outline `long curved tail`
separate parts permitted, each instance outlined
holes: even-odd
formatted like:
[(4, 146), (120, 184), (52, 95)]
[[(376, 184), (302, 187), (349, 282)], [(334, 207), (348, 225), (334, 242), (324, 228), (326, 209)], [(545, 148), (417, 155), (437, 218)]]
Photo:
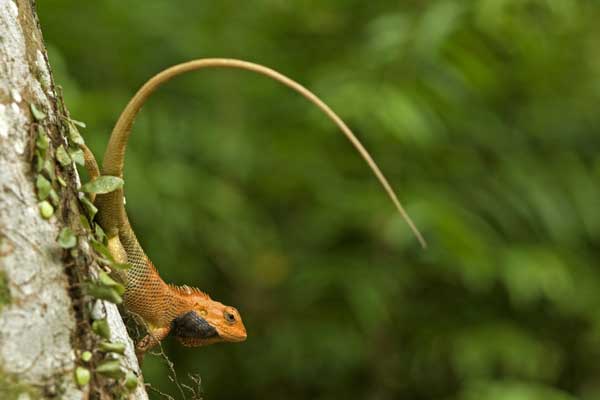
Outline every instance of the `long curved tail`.
[[(314, 94), (302, 85), (274, 70), (258, 64), (234, 59), (209, 58), (195, 60), (173, 66), (161, 72), (153, 77), (144, 84), (130, 101), (120, 116), (112, 132), (103, 160), (102, 174), (123, 177), (124, 160), (127, 142), (130, 135), (133, 123), (138, 113), (150, 95), (161, 85), (174, 77), (188, 72), (205, 68), (226, 68), (247, 70), (266, 76), (281, 83), (302, 95), (326, 114), (328, 118), (335, 123), (367, 163), (410, 228), (422, 246), (426, 248), (426, 243), (423, 237), (405, 210), (385, 177), (369, 153), (339, 116)], [(122, 221), (117, 224), (124, 224), (126, 216), (120, 196), (110, 196), (118, 204), (111, 204), (112, 208)]]

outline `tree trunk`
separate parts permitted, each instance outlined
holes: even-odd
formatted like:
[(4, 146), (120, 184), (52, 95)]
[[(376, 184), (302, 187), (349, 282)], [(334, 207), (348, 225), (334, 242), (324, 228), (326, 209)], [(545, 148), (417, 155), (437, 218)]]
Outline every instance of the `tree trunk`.
[[(132, 345), (115, 304), (90, 297), (84, 289), (87, 281), (94, 280), (100, 269), (90, 243), (94, 236), (81, 201), (80, 182), (73, 160), (79, 161), (78, 145), (80, 140), (53, 82), (34, 4), (31, 0), (0, 0), (0, 399), (51, 398), (66, 399), (101, 398), (126, 398), (147, 399), (143, 384), (136, 385), (132, 373), (140, 374)], [(108, 341), (125, 343), (125, 354), (99, 350)], [(92, 323), (106, 318), (112, 332), (105, 340), (93, 331), (102, 333), (100, 321), (92, 330)], [(118, 368), (110, 368), (110, 360), (118, 361)], [(90, 380), (86, 383), (86, 371), (90, 371)]]

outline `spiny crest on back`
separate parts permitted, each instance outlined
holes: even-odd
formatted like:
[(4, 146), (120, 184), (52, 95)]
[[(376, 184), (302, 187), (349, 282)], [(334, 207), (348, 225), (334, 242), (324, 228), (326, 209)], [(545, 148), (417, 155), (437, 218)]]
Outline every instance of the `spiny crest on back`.
[(180, 286), (169, 284), (169, 287), (174, 291), (179, 294), (183, 296), (196, 296), (201, 297), (207, 300), (211, 300), (210, 296), (206, 293), (197, 288), (188, 286), (186, 285)]

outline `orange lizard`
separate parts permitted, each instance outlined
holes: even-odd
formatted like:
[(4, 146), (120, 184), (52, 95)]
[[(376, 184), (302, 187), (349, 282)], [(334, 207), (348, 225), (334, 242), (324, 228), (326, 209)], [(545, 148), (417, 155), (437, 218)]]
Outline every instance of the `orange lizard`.
[[(148, 326), (150, 332), (135, 346), (139, 357), (170, 334), (186, 346), (200, 346), (220, 342), (237, 342), (246, 340), (246, 330), (239, 313), (236, 309), (211, 299), (207, 294), (196, 288), (170, 285), (164, 282), (138, 242), (128, 220), (124, 205), (124, 194), (121, 188), (110, 193), (96, 195), (95, 202), (98, 209), (97, 221), (107, 234), (109, 251), (117, 261), (130, 263), (132, 267), (121, 275), (125, 285), (124, 304), (127, 309), (142, 317)], [(306, 88), (276, 71), (261, 65), (234, 59), (199, 59), (173, 66), (159, 73), (146, 82), (129, 102), (120, 116), (112, 132), (104, 157), (101, 171), (91, 151), (84, 146), (86, 165), (92, 179), (101, 175), (123, 176), (124, 161), (127, 142), (136, 116), (150, 95), (161, 85), (174, 77), (188, 72), (205, 68), (230, 68), (251, 71), (271, 78), (301, 94), (322, 111), (336, 124), (365, 160), (421, 244), (425, 247), (424, 239), (401, 205), (388, 182), (370, 155), (348, 127), (327, 105)]]

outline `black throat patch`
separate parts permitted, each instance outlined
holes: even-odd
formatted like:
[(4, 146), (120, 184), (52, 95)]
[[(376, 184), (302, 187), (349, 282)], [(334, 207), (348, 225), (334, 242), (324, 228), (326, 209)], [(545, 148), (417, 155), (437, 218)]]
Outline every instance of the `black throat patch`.
[(217, 330), (201, 317), (193, 310), (174, 319), (172, 323), (172, 330), (171, 332), (174, 336), (182, 338), (195, 338), (206, 339), (218, 336)]

